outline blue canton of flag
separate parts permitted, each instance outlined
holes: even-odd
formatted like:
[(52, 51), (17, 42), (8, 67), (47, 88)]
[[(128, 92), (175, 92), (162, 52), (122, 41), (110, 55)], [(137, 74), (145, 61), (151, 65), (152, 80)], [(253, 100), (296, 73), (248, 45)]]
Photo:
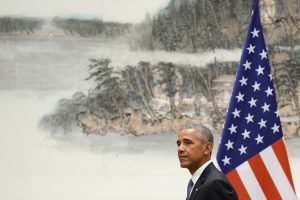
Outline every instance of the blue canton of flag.
[(252, 19), (249, 27), (240, 62), (238, 67), (237, 74), (231, 99), (227, 115), (217, 156), (218, 163), (223, 172), (227, 173), (267, 147), (283, 136), (277, 106), (274, 90), (264, 38), (258, 10), (252, 12)]

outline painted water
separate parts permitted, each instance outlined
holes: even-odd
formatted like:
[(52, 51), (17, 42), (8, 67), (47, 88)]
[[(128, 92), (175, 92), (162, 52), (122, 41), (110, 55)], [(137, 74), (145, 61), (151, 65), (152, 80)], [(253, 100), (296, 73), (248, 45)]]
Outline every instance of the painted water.
[[(188, 171), (180, 168), (176, 155), (176, 135), (169, 134), (139, 137), (128, 135), (115, 135), (111, 134), (106, 136), (84, 135), (79, 130), (68, 134), (57, 134), (53, 135), (38, 128), (38, 123), (42, 116), (53, 111), (58, 100), (62, 98), (70, 98), (75, 92), (80, 91), (86, 93), (93, 83), (83, 80), (87, 75), (87, 67), (90, 58), (110, 58), (114, 66), (121, 67), (128, 64), (135, 65), (141, 60), (156, 63), (160, 61), (170, 61), (184, 64), (188, 63), (203, 66), (207, 63), (213, 61), (214, 55), (220, 60), (237, 61), (240, 56), (240, 50), (225, 51), (220, 49), (214, 54), (207, 52), (198, 55), (192, 54), (158, 52), (135, 52), (130, 50), (128, 43), (124, 38), (118, 39), (54, 38), (8, 37), (1, 35), (0, 40), (0, 173), (0, 199), (11, 200), (64, 200), (68, 199), (77, 200), (91, 200), (95, 199), (108, 200), (181, 200), (185, 198), (185, 188), (189, 178)], [(300, 195), (300, 138), (286, 140), (296, 190)]]

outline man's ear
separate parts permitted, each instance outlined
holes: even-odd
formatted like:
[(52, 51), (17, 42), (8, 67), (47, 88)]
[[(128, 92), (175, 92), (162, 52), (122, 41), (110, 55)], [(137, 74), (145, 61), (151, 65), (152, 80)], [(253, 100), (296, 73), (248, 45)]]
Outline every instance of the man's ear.
[(213, 147), (213, 143), (208, 142), (208, 143), (205, 144), (205, 148), (204, 153), (206, 155), (211, 155)]

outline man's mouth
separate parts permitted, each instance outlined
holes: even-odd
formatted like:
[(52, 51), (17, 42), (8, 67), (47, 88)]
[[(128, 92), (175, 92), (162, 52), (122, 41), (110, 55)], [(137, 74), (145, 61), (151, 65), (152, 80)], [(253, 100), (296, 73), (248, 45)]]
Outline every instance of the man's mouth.
[(188, 156), (179, 155), (179, 157), (178, 155), (179, 160), (183, 160), (188, 158)]

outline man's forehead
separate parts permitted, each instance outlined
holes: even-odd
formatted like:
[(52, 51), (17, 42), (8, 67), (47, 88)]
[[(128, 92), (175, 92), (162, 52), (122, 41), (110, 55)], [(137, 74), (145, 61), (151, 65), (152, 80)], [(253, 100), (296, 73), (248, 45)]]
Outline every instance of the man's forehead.
[(192, 128), (188, 129), (185, 129), (181, 130), (178, 134), (178, 138), (196, 138), (201, 139), (201, 134), (198, 134), (196, 130)]
[(179, 131), (179, 134), (183, 133), (186, 134), (196, 134), (197, 130), (193, 128), (185, 128), (187, 129), (183, 129)]

